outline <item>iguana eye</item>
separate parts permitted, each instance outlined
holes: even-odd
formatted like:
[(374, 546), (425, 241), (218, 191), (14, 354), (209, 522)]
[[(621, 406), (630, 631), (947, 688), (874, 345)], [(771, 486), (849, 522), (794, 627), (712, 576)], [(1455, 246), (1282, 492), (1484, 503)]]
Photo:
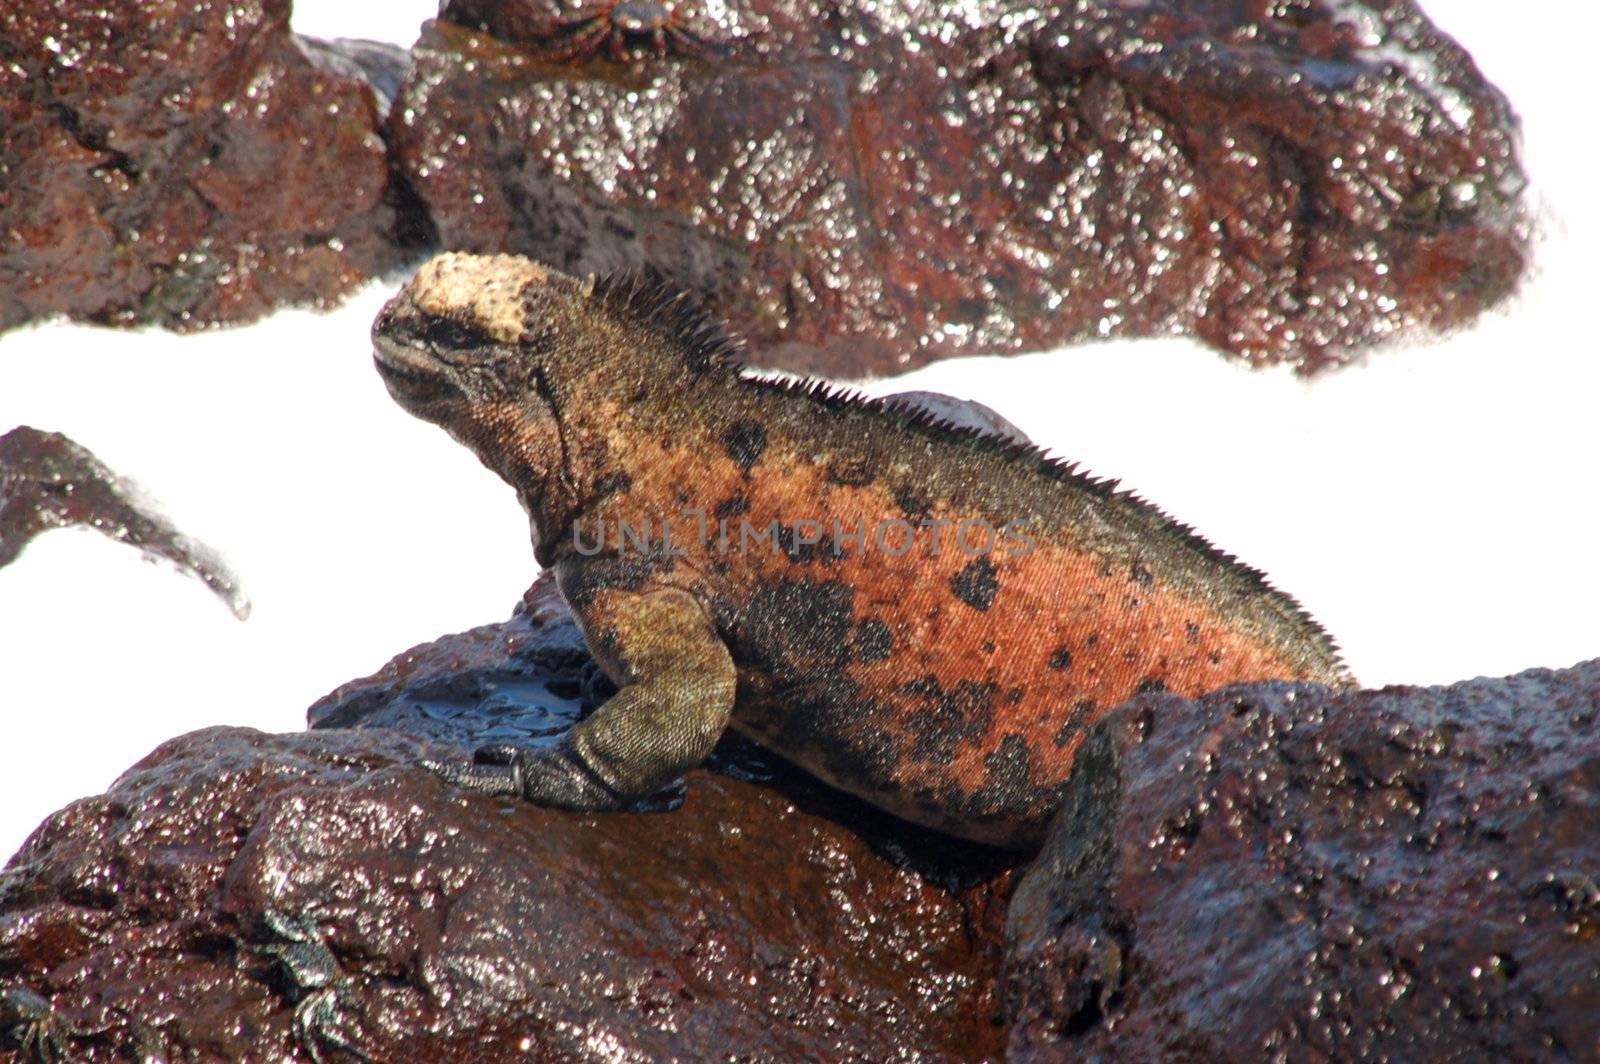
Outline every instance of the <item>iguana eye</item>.
[(494, 339), (475, 324), (447, 317), (434, 317), (429, 319), (422, 332), (422, 338), (438, 351), (458, 350), (493, 347)]

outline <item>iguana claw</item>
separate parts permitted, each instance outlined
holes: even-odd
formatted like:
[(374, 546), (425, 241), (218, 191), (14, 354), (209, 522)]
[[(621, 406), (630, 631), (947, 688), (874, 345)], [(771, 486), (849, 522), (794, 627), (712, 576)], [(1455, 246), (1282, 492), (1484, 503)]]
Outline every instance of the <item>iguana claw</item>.
[(470, 764), (424, 760), (421, 765), (450, 784), (475, 792), (493, 795), (515, 795), (542, 805), (581, 811), (611, 810), (624, 805), (624, 798), (592, 772), (566, 744), (543, 748), (524, 748), (509, 744), (494, 744), (477, 748)]

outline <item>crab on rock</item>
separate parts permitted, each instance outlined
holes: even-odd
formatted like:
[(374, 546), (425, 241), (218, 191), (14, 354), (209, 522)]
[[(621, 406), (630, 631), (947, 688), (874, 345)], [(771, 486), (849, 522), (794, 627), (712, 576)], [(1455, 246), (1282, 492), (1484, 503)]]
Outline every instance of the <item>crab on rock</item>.
[(647, 0), (603, 0), (599, 4), (583, 9), (575, 16), (558, 22), (543, 51), (548, 58), (558, 62), (582, 62), (603, 54), (620, 63), (645, 51), (658, 56), (685, 55), (707, 60), (724, 56), (731, 50), (727, 44), (711, 40), (689, 29), (685, 23), (678, 3)]

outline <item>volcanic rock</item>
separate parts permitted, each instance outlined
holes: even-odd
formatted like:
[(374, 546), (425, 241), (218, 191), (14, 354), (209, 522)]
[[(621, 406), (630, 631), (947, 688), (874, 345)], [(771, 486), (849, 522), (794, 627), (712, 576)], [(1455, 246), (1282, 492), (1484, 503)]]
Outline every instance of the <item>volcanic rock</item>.
[(1203, 0), (916, 3), (805, 4), (797, 0), (619, 5), (583, 19), (555, 0), (446, 0), (441, 19), (426, 25), (390, 120), (397, 159), (451, 250), (523, 252), (574, 273), (650, 269), (692, 292), (748, 339), (753, 364), (836, 376), (889, 375), (953, 354), (1034, 350), (1092, 337), (1188, 333), (1256, 363), (1291, 361), (1308, 370), (1344, 361), (1361, 348), (1411, 329), (1464, 323), (1511, 291), (1526, 267), (1527, 234), (1514, 114), (1465, 53), (1406, 0)]
[(367, 277), (402, 261), (390, 169), (379, 130), (378, 92), (349, 67), (336, 71), (312, 61), (288, 29), (289, 0), (244, 4), (207, 0), (189, 4), (119, 4), (18, 0), (0, 6), (0, 328), (55, 314), (109, 324), (156, 323), (179, 329), (250, 320), (283, 303), (327, 304)]
[(1005, 984), (1011, 1062), (1094, 1060), (1581, 1060), (1600, 1049), (1600, 659), (1563, 671), (1541, 670), (1441, 687), (1339, 693), (1311, 685), (1257, 684), (1187, 701), (1169, 696), (1143, 697), (1109, 714), (1081, 748), (1065, 803), (1039, 860), (1018, 885), (1009, 914)]
[(236, 579), (212, 550), (180, 533), (129, 481), (116, 475), (84, 448), (62, 435), (21, 426), (0, 437), (0, 568), (11, 563), (37, 534), (50, 529), (72, 526), (91, 527), (113, 539), (136, 547), (148, 557), (163, 559), (200, 578), (241, 619), (247, 618), (250, 606)]
[(0, 1045), (53, 1038), (69, 1059), (262, 1059), (362, 1053), (372, 1060), (699, 1060), (733, 1046), (736, 1060), (995, 1060), (1006, 1035), (1009, 1060), (1338, 1058), (1581, 1059), (1596, 1046), (1600, 853), (1600, 663), (1445, 688), (1339, 693), (1307, 684), (1248, 684), (1196, 700), (1146, 695), (1109, 714), (1084, 747), (1051, 839), (1011, 901), (1002, 986), (1008, 1032), (996, 1025), (1001, 910), (1017, 857), (939, 838), (835, 793), (746, 744), (727, 743), (682, 785), (628, 812), (584, 816), (456, 791), (415, 766), (487, 741), (550, 742), (611, 692), (586, 655), (569, 611), (544, 576), (507, 621), (416, 648), (312, 707), (313, 732), (279, 737), (215, 728), (168, 742), (110, 788), (51, 817), (0, 877)]

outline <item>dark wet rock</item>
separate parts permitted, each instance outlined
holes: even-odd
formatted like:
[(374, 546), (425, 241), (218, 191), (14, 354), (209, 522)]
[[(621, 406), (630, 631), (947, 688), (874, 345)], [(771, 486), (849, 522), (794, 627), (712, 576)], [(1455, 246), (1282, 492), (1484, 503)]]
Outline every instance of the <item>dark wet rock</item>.
[(254, 319), (280, 303), (328, 303), (364, 279), (403, 260), (375, 90), (346, 67), (336, 71), (309, 59), (288, 29), (289, 0), (241, 4), (213, 0), (177, 5), (18, 0), (0, 6), (0, 328), (55, 314), (110, 324), (156, 323), (181, 329)]
[(350, 681), (311, 706), (307, 714), (311, 729), (382, 727), (469, 747), (474, 741), (535, 743), (555, 740), (581, 718), (585, 705), (592, 707), (614, 690), (590, 657), (573, 617), (548, 575), (530, 587), (508, 622), (482, 626), (414, 647), (395, 657), (371, 676)]
[(1015, 857), (911, 831), (744, 748), (720, 751), (717, 770), (693, 772), (682, 787), (637, 811), (587, 817), (459, 792), (415, 765), (418, 757), (463, 757), (463, 748), (506, 737), (536, 743), (604, 697), (553, 585), (542, 580), (510, 621), (407, 651), (370, 679), (346, 686), (311, 711), (314, 722), (352, 725), (277, 737), (240, 729), (209, 729), (164, 744), (102, 795), (52, 816), (0, 876), (0, 993), (17, 993), (31, 1023), (51, 1025), (83, 1061), (107, 1061), (155, 1051), (171, 1059), (276, 1059), (313, 1043), (332, 1061), (348, 1046), (375, 1060), (492, 1061), (708, 1060), (971, 1061), (997, 1058), (1002, 1033), (992, 989), (1000, 939), (1000, 899)]
[(1080, 750), (1069, 797), (1037, 865), (1020, 881), (1009, 915), (1005, 995), (1011, 1027), (1008, 1059), (1019, 1063), (1091, 1059), (1594, 1060), (1600, 1045), (1600, 672), (1599, 659), (1564, 671), (1534, 670), (1508, 679), (1341, 694), (1310, 685), (1264, 684), (1188, 702), (1168, 695), (1139, 699), (1109, 714)]
[(949, 355), (1040, 349), (1088, 337), (1189, 333), (1256, 362), (1291, 361), (1312, 370), (1413, 327), (1463, 323), (1512, 290), (1526, 265), (1527, 237), (1514, 114), (1465, 53), (1406, 0), (1140, 2), (813, 4), (776, 0), (710, 5), (619, 5), (616, 16), (582, 24), (554, 0), (446, 0), (442, 20), (426, 25), (392, 117), (395, 154), (451, 249), (524, 252), (573, 272), (651, 268), (693, 292), (749, 339), (754, 364), (842, 376), (894, 373)]
[(241, 619), (248, 617), (250, 606), (236, 579), (212, 550), (182, 534), (146, 500), (132, 483), (116, 475), (88, 451), (65, 436), (22, 426), (0, 436), (0, 568), (11, 563), (34, 537), (47, 530), (77, 525), (95, 529), (111, 538), (137, 548), (149, 558), (165, 560), (200, 578)]

